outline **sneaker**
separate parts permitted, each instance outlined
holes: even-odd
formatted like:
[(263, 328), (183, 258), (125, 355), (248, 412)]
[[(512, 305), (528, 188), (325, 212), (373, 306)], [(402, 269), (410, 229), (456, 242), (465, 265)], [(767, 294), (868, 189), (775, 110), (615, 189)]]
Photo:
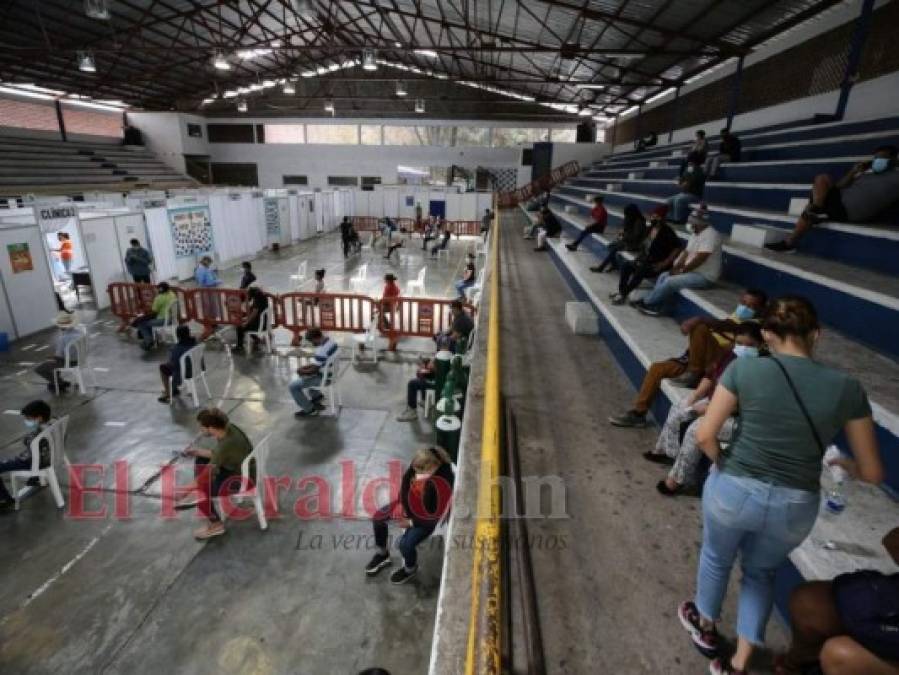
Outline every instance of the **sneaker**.
[(653, 463), (670, 466), (674, 464), (674, 459), (664, 453), (649, 450), (651, 451), (645, 451), (642, 455), (643, 458)]
[(656, 485), (657, 490), (662, 496), (672, 497), (680, 494), (680, 488), (675, 489), (671, 489), (667, 484), (665, 480), (660, 480)]
[(796, 246), (790, 244), (785, 240), (781, 241), (765, 244), (765, 249), (776, 252), (791, 253), (796, 251)]
[(609, 421), (613, 426), (624, 427), (642, 428), (647, 426), (646, 414), (641, 414), (634, 410), (630, 410), (624, 414), (610, 417)]
[(294, 413), (295, 418), (304, 418), (317, 416), (319, 413), (319, 408), (313, 407), (310, 411), (300, 410)]
[(577, 250), (578, 246), (572, 243), (569, 243), (564, 246), (568, 249), (568, 250), (573, 252)]
[(714, 627), (710, 629), (702, 629), (700, 615), (696, 606), (692, 601), (685, 601), (678, 607), (678, 617), (682, 625), (689, 632), (694, 645), (698, 651), (708, 658), (713, 658), (717, 655), (719, 647), (719, 637), (717, 631)]
[(158, 402), (159, 402), (163, 404), (169, 404), (170, 402), (170, 397), (165, 395), (163, 395), (157, 398)]
[(695, 389), (698, 385), (702, 377), (701, 373), (687, 371), (679, 376), (669, 379), (669, 382), (674, 386), (682, 388)]
[(374, 555), (365, 568), (365, 573), (369, 576), (375, 576), (383, 568), (391, 565), (391, 562), (389, 554), (379, 552)]
[(717, 658), (711, 661), (709, 668), (710, 675), (745, 675), (749, 672), (745, 670), (738, 670), (732, 666), (730, 660)]
[(395, 419), (400, 422), (410, 422), (418, 420), (418, 414), (417, 410), (407, 408), (400, 414)]
[(645, 304), (641, 301), (640, 305), (636, 307), (641, 313), (648, 316), (657, 317), (661, 315), (661, 310), (653, 306)]
[(223, 523), (217, 522), (195, 530), (194, 536), (197, 540), (204, 541), (225, 534), (226, 531)]
[(417, 571), (417, 567), (407, 571), (404, 565), (390, 575), (390, 582), (397, 585), (406, 583), (410, 579), (416, 575)]

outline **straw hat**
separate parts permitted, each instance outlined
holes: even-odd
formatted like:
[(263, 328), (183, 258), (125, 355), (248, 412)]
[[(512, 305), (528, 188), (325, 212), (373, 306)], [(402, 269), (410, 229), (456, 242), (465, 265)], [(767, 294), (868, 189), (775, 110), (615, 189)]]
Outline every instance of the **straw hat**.
[(55, 321), (56, 326), (62, 329), (70, 328), (74, 328), (79, 322), (76, 314), (62, 311), (57, 314)]

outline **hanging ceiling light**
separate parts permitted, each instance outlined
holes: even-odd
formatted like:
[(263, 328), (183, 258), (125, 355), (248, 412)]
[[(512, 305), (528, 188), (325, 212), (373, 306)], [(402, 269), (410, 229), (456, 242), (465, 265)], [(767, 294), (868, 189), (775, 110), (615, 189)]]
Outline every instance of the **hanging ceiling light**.
[(415, 113), (425, 113), (425, 100), (420, 98), (415, 100)]
[(333, 115), (335, 112), (335, 108), (333, 100), (329, 100), (331, 99), (325, 101), (324, 106), (324, 111), (329, 112)]
[(408, 92), (404, 83), (399, 80), (396, 84), (396, 96), (401, 97), (407, 96)]
[(221, 51), (215, 53), (214, 57), (213, 62), (214, 67), (219, 70), (230, 70), (231, 66), (225, 57), (225, 56)]
[(295, 94), (295, 85), (291, 80), (287, 80), (284, 84), (282, 89), (283, 93), (287, 95), (291, 95)]
[(247, 112), (248, 108), (247, 100), (243, 99), (239, 99), (237, 102), (237, 111), (243, 113)]
[(375, 51), (370, 49), (367, 49), (363, 51), (362, 61), (363, 69), (367, 71), (373, 71), (377, 70), (377, 67)]
[(85, 0), (84, 5), (85, 14), (90, 18), (102, 20), (109, 20), (110, 16), (108, 5), (106, 0)]
[(77, 54), (77, 61), (79, 70), (88, 73), (96, 73), (96, 66), (91, 52), (87, 51), (79, 51)]

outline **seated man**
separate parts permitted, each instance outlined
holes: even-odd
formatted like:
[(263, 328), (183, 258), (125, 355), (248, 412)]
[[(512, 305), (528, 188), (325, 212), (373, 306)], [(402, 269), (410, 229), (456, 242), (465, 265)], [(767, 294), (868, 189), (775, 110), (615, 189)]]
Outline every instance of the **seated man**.
[[(157, 399), (161, 403), (168, 404), (172, 396), (179, 396), (178, 388), (185, 377), (189, 379), (192, 375), (190, 371), (181, 373), (180, 360), (183, 355), (198, 344), (195, 338), (191, 335), (189, 325), (183, 324), (176, 327), (176, 343), (170, 347), (167, 361), (159, 366), (160, 375), (163, 386), (163, 394)], [(190, 362), (186, 367), (190, 369)]]
[(457, 342), (463, 338), (468, 339), (474, 328), (474, 322), (470, 315), (464, 310), (464, 305), (462, 301), (457, 299), (451, 303), (452, 324), (449, 330), (438, 334), (434, 337), (438, 350), (443, 350), (454, 351)]
[(374, 514), (372, 521), (377, 551), (365, 568), (367, 576), (374, 576), (391, 564), (388, 546), (388, 524), (391, 520), (405, 530), (397, 544), (403, 558), (403, 566), (392, 573), (389, 580), (394, 584), (404, 584), (417, 573), (417, 546), (430, 536), (450, 508), (454, 482), (454, 474), (450, 457), (443, 448), (431, 447), (417, 451), (403, 476), (399, 491), (393, 500)]
[(430, 359), (422, 357), (416, 372), (416, 376), (407, 382), (407, 406), (405, 410), (396, 417), (397, 421), (405, 422), (416, 421), (418, 417), (419, 396), (424, 394), (427, 390), (435, 388), (435, 366), (434, 359)]
[(897, 148), (890, 144), (876, 148), (873, 159), (856, 164), (843, 178), (835, 182), (828, 174), (819, 174), (814, 180), (810, 202), (797, 221), (794, 230), (784, 241), (767, 244), (766, 248), (774, 251), (789, 252), (795, 250), (799, 241), (813, 225), (829, 220), (856, 223), (870, 223), (880, 213), (899, 200), (899, 170), (897, 166)]
[(153, 328), (163, 326), (165, 322), (166, 315), (172, 305), (178, 300), (175, 293), (166, 282), (160, 282), (157, 286), (157, 294), (152, 303), (150, 311), (134, 319), (131, 326), (136, 329), (142, 348), (148, 352), (153, 346)]
[(289, 391), (300, 409), (295, 413), (295, 417), (309, 417), (317, 415), (321, 407), (318, 402), (323, 395), (316, 389), (317, 397), (314, 393), (310, 399), (303, 390), (305, 388), (316, 387), (322, 385), (323, 369), (327, 361), (337, 350), (338, 346), (331, 338), (324, 335), (319, 328), (312, 328), (307, 331), (305, 339), (316, 348), (311, 363), (300, 367), (297, 371), (299, 377), (289, 385)]
[(680, 176), (678, 184), (680, 192), (667, 199), (671, 214), (670, 221), (681, 225), (686, 219), (690, 204), (701, 199), (703, 192), (705, 180), (705, 175), (701, 164), (705, 161), (704, 157), (692, 152), (687, 157), (685, 170)]
[(455, 287), (457, 291), (457, 295), (460, 300), (464, 300), (466, 296), (466, 290), (471, 287), (476, 283), (477, 276), (475, 262), (476, 255), (469, 253), (464, 271), (463, 276), (460, 280), (456, 282)]
[[(686, 321), (680, 330), (689, 336), (687, 349), (681, 356), (652, 363), (643, 379), (640, 390), (631, 410), (621, 415), (609, 418), (613, 425), (623, 427), (642, 427), (646, 425), (646, 414), (661, 389), (663, 379), (675, 378), (689, 372), (691, 378), (696, 377), (691, 373), (700, 370), (701, 374), (706, 374), (733, 345), (737, 330), (744, 322), (755, 321), (756, 314), (767, 301), (766, 294), (757, 290), (749, 290), (743, 293), (740, 304), (728, 318), (720, 322), (711, 319), (699, 318)], [(691, 382), (677, 381), (682, 387)], [(719, 338), (726, 342), (723, 348)]]
[(705, 173), (707, 178), (714, 178), (718, 171), (719, 167), (722, 162), (739, 162), (741, 153), (741, 141), (727, 129), (725, 128), (720, 131), (720, 139), (718, 154), (707, 158), (705, 165)]
[(447, 249), (452, 233), (452, 228), (442, 217), (438, 225), (438, 232), (442, 231), (442, 235), (440, 235), (440, 242), (431, 248), (431, 257), (436, 259), (438, 251)]
[[(876, 571), (862, 570), (836, 576), (832, 581), (811, 581), (802, 583), (793, 590), (790, 600), (790, 615), (793, 641), (788, 652), (775, 660), (775, 675), (797, 675), (808, 672), (819, 672), (825, 675), (899, 675), (899, 574), (885, 575)], [(893, 561), (899, 565), (899, 528), (894, 528), (884, 536), (882, 542)]]
[(537, 233), (537, 245), (534, 250), (537, 251), (547, 251), (546, 238), (559, 238), (562, 228), (561, 223), (548, 207), (543, 209), (542, 214), (542, 224)]
[(636, 140), (634, 145), (635, 151), (642, 151), (650, 147), (654, 147), (658, 141), (657, 133), (651, 132), (650, 133)]
[[(237, 341), (234, 353), (244, 353), (244, 338), (247, 332), (260, 331), (262, 314), (269, 306), (268, 298), (262, 290), (255, 286), (248, 289), (247, 293), (248, 303), (248, 312), (245, 320), (243, 324), (236, 327)], [(259, 339), (255, 336), (251, 336), (253, 339), (253, 348), (255, 349), (258, 345)], [(267, 328), (271, 328), (270, 324)]]
[[(78, 328), (78, 319), (74, 313), (60, 312), (54, 320), (59, 330), (55, 340), (54, 357), (41, 363), (36, 367), (34, 372), (48, 382), (48, 389), (54, 393), (65, 392), (72, 384), (59, 377), (59, 383), (60, 392), (56, 391), (54, 383), (54, 370), (64, 367), (66, 350), (71, 343), (80, 338), (83, 334)], [(78, 364), (75, 362), (69, 362), (73, 366)]]
[[(189, 447), (184, 454), (195, 458), (196, 489), (177, 503), (180, 508), (196, 505), (201, 514), (207, 518), (208, 524), (194, 532), (195, 539), (205, 540), (225, 534), (225, 527), (211, 499), (241, 491), (241, 464), (252, 453), (253, 447), (245, 433), (230, 421), (224, 412), (215, 408), (201, 410), (197, 417), (203, 435), (213, 438), (216, 442), (215, 449)], [(250, 480), (255, 480), (255, 468), (251, 461)]]
[(605, 231), (608, 221), (608, 214), (606, 209), (603, 204), (603, 195), (598, 195), (593, 197), (594, 206), (591, 211), (591, 217), (592, 223), (582, 230), (580, 234), (575, 241), (566, 244), (566, 248), (571, 251), (576, 251), (581, 242), (587, 237), (593, 234), (601, 234)]
[(678, 257), (670, 272), (661, 273), (652, 292), (643, 299), (630, 303), (645, 315), (658, 316), (665, 310), (668, 303), (680, 290), (690, 288), (705, 288), (715, 283), (720, 276), (722, 264), (722, 240), (720, 235), (711, 225), (704, 208), (700, 207), (690, 217), (687, 228), (690, 235), (685, 249)]
[(669, 270), (683, 249), (683, 244), (672, 228), (666, 223), (667, 206), (659, 205), (650, 215), (649, 231), (645, 239), (646, 250), (632, 261), (619, 254), (617, 255), (620, 271), (618, 291), (610, 296), (613, 304), (620, 305), (627, 301), (628, 295), (640, 285), (644, 279), (652, 279)]
[[(28, 403), (21, 409), (20, 413), (28, 431), (22, 440), (25, 449), (12, 458), (0, 461), (0, 475), (7, 472), (31, 470), (32, 464), (31, 442), (51, 423), (51, 410), (48, 404), (40, 400), (36, 400)], [(6, 487), (2, 479), (0, 479), (0, 511), (11, 510), (15, 504), (15, 500)], [(40, 451), (39, 467), (44, 468), (49, 466), (51, 457), (49, 443), (45, 440), (40, 443)], [(27, 484), (32, 487), (40, 487), (39, 479), (31, 479)]]

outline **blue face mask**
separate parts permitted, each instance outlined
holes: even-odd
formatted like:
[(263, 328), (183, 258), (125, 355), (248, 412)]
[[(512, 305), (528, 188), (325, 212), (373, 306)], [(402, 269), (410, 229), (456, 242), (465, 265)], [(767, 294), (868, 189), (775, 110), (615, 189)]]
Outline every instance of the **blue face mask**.
[(890, 159), (883, 157), (875, 157), (871, 164), (871, 168), (874, 173), (881, 173), (885, 171), (889, 168), (890, 164)]
[(755, 315), (755, 311), (751, 308), (743, 304), (739, 304), (736, 308), (734, 312), (735, 317), (742, 321), (746, 321), (753, 318)]
[(758, 357), (758, 348), (750, 346), (736, 344), (733, 348), (733, 352), (738, 358), (745, 357)]
[(29, 430), (33, 430), (39, 427), (39, 421), (34, 419), (26, 418), (24, 420), (25, 425)]

